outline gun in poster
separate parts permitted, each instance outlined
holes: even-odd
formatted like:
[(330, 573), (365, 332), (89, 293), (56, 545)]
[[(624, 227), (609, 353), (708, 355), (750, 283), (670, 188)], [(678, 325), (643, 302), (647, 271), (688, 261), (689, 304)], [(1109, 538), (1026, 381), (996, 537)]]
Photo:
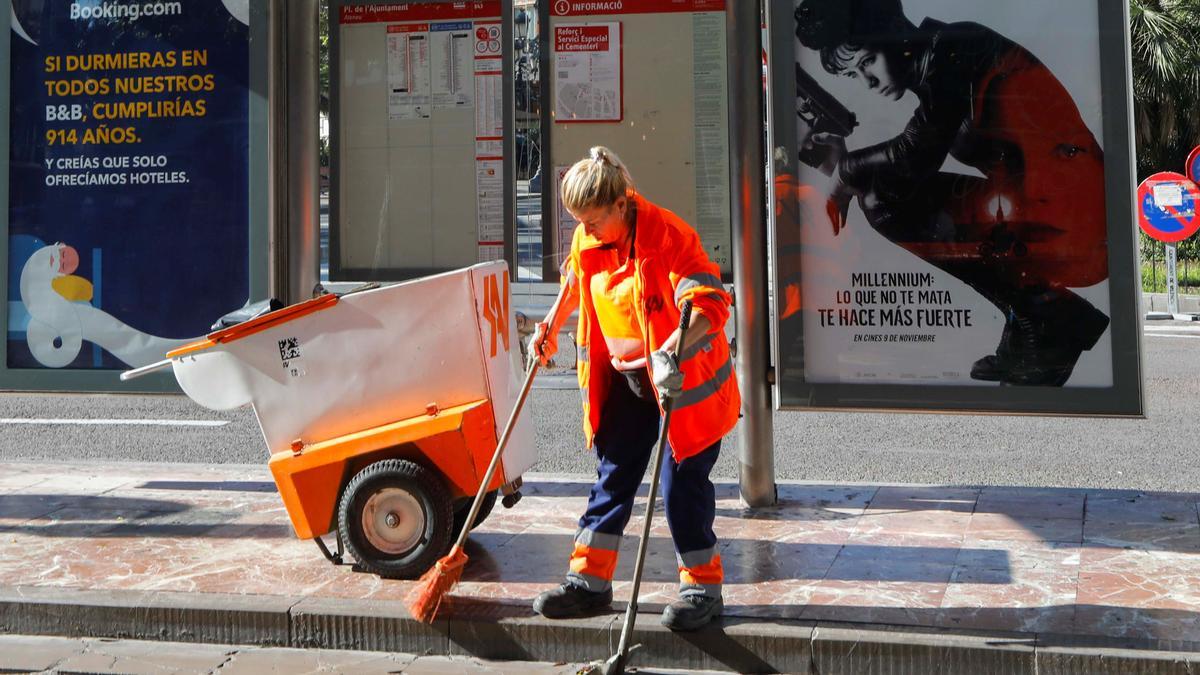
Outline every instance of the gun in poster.
[(799, 157), (800, 161), (829, 175), (833, 173), (836, 158), (830, 146), (813, 142), (812, 137), (818, 134), (832, 134), (843, 138), (849, 136), (858, 124), (856, 116), (822, 87), (796, 63), (796, 109), (801, 131)]
[[(1109, 386), (1112, 360), (1106, 353), (1081, 381), (1071, 382), (1080, 358), (1098, 346), (1108, 329), (1108, 265), (1103, 152), (1093, 133), (1095, 110), (1082, 111), (1074, 93), (1030, 50), (982, 21), (1000, 15), (981, 5), (971, 9), (937, 0), (795, 0), (798, 181), (829, 199), (832, 229), (810, 221), (801, 225), (804, 248), (842, 257), (840, 286), (814, 282), (805, 290), (804, 365), (813, 381), (937, 382), (1037, 386)], [(953, 11), (956, 19), (976, 11), (981, 20), (939, 20), (937, 16)], [(853, 245), (843, 254), (837, 253), (849, 230)], [(1081, 14), (1096, 3), (1075, 1)], [(1057, 48), (1043, 38), (1038, 49)], [(866, 343), (910, 343), (893, 347)], [(912, 357), (924, 348), (925, 359)]]

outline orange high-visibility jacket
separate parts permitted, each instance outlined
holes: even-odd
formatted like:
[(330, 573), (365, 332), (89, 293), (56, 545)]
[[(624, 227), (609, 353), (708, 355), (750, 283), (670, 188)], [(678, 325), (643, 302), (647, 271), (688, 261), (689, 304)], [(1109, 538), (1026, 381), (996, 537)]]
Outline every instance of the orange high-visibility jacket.
[[(656, 350), (678, 327), (682, 302), (691, 299), (694, 311), (707, 318), (712, 327), (702, 341), (680, 356), (685, 388), (674, 404), (668, 438), (677, 462), (702, 452), (734, 428), (740, 412), (740, 396), (724, 329), (732, 299), (721, 284), (719, 267), (707, 257), (697, 233), (677, 215), (653, 204), (638, 195), (631, 195), (637, 206), (634, 301), (648, 351)], [(610, 358), (590, 296), (590, 276), (602, 268), (607, 251), (598, 251), (601, 242), (587, 234), (581, 224), (574, 232), (570, 257), (563, 263), (563, 283), (571, 284), (581, 296), (577, 330), (578, 376), (583, 402), (584, 433), (591, 448), (614, 372), (608, 365)], [(591, 363), (602, 364), (593, 371)]]

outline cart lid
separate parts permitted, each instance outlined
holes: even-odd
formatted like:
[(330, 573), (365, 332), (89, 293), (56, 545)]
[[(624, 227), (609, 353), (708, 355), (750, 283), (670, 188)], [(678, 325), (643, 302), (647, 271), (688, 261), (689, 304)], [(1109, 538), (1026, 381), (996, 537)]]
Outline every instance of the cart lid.
[(340, 297), (335, 294), (325, 295), (272, 312), (242, 323), (208, 334), (205, 339), (190, 343), (168, 353), (167, 358), (176, 358), (207, 349), (217, 345), (235, 341), (279, 325), (336, 305)]

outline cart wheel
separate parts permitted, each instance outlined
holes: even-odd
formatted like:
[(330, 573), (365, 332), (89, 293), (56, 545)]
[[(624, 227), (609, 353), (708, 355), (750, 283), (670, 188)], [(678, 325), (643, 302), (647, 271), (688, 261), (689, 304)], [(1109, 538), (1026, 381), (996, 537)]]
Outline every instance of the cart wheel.
[[(472, 530), (480, 526), (486, 519), (492, 511), (497, 501), (497, 491), (493, 490), (485, 496), (475, 520), (471, 527)], [(474, 498), (472, 497), (461, 500), (455, 507), (454, 512), (454, 534), (457, 536), (461, 531), (471, 507)]]
[(339, 530), (342, 534), (347, 548), (363, 568), (382, 577), (415, 578), (423, 573), (448, 551), (451, 544), (452, 507), (450, 499), (440, 477), (417, 464), (403, 460), (385, 460), (371, 464), (354, 476), (346, 487), (339, 508)]

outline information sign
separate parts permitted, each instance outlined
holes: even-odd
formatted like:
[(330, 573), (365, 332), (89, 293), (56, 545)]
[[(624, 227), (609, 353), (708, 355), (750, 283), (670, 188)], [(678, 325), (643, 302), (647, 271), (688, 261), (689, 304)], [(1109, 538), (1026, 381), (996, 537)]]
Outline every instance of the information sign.
[(650, 14), (708, 12), (721, 12), (725, 10), (726, 0), (616, 0), (606, 1), (584, 0), (554, 0), (551, 6), (551, 14), (556, 17), (576, 17), (580, 16)]
[[(590, 148), (600, 144), (613, 150), (630, 169), (640, 193), (658, 205), (671, 209), (697, 230), (708, 255), (727, 275), (732, 269), (732, 242), (730, 233), (729, 108), (725, 0), (628, 0), (600, 1), (560, 0), (549, 3), (550, 90), (553, 112), (547, 166), (566, 166), (588, 155)], [(570, 245), (570, 228), (559, 228), (559, 247)], [(557, 197), (550, 195), (549, 214), (557, 213)]]
[(331, 278), (336, 280), (399, 279), (504, 258), (506, 217), (505, 100), (502, 3), (498, 0), (478, 2), (350, 3), (339, 7), (335, 44), (336, 77), (334, 163), (339, 175), (334, 187), (335, 207), (331, 225)]
[(608, 23), (558, 23), (554, 28), (556, 87), (556, 106), (554, 118), (556, 123), (601, 122), (619, 122), (622, 118), (622, 86), (621, 23)]

